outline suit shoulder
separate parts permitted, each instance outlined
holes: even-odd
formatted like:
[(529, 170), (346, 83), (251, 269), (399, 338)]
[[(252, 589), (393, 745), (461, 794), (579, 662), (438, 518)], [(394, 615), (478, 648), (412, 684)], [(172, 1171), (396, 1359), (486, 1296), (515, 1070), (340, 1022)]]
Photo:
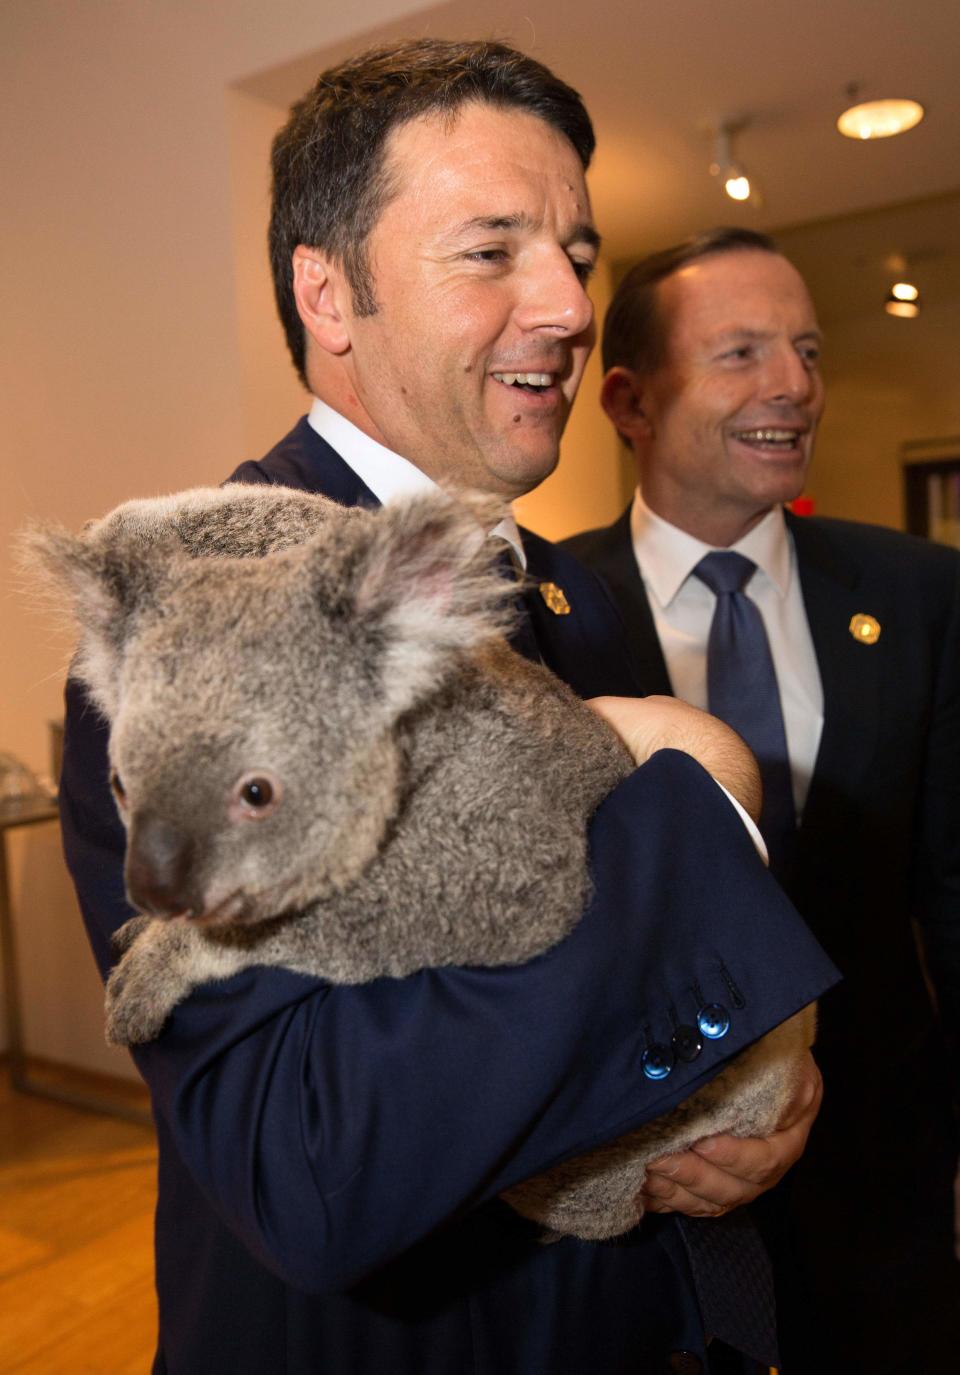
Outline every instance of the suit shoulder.
[(305, 415), (264, 457), (258, 460), (249, 460), (239, 465), (226, 481), (231, 483), (280, 485), (295, 488), (309, 488), (304, 461), (305, 451), (312, 433)]
[(558, 542), (558, 547), (566, 551), (584, 564), (591, 565), (597, 555), (603, 551), (615, 537), (620, 523), (619, 521), (612, 525), (590, 529), (565, 538)]
[(829, 517), (806, 517), (790, 522), (798, 550), (802, 550), (806, 529), (819, 540), (850, 556), (868, 568), (918, 576), (953, 581), (960, 577), (960, 551), (933, 541), (887, 527)]
[(606, 603), (609, 599), (606, 589), (596, 573), (577, 557), (568, 540), (553, 542), (524, 528), (521, 535), (528, 562), (528, 570), (532, 577), (543, 579), (549, 578), (560, 583), (573, 582), (591, 590)]

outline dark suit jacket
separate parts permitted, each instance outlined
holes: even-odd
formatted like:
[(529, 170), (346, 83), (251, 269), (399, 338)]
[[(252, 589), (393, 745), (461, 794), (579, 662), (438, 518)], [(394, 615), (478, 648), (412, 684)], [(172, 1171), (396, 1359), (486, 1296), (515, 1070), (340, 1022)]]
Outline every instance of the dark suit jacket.
[[(827, 1097), (806, 1155), (791, 1174), (793, 1260), (801, 1263), (812, 1287), (859, 1293), (866, 1313), (869, 1293), (876, 1301), (864, 1340), (878, 1343), (875, 1363), (860, 1345), (863, 1369), (878, 1371), (908, 1356), (914, 1321), (889, 1305), (918, 1306), (917, 1291), (927, 1288), (957, 1334), (960, 1288), (951, 1252), (951, 1181), (957, 1152), (953, 1112), (957, 1094), (956, 1030), (960, 1024), (960, 557), (952, 550), (888, 530), (831, 519), (788, 517), (825, 697), (824, 730), (799, 834), (796, 864), (781, 877), (786, 889), (846, 977), (822, 1002), (817, 1053), (825, 1073)], [(645, 693), (672, 691), (632, 546), (628, 510), (615, 525), (568, 539), (564, 545), (605, 578), (625, 619)], [(882, 629), (876, 644), (857, 643), (848, 628), (856, 613), (873, 615)], [(942, 1015), (938, 1026), (917, 951), (912, 920), (918, 925)], [(802, 1317), (808, 1329), (817, 1326), (808, 1309)]]
[[(672, 1349), (704, 1351), (685, 1258), (672, 1222), (653, 1218), (623, 1244), (588, 1246), (566, 1240), (548, 1247), (496, 1198), (501, 1189), (667, 1110), (715, 1072), (726, 1057), (820, 993), (835, 978), (831, 967), (757, 860), (742, 825), (713, 783), (687, 756), (664, 751), (603, 803), (590, 831), (596, 897), (570, 938), (522, 968), (442, 970), (341, 988), (278, 969), (253, 970), (199, 991), (177, 1009), (161, 1037), (135, 1054), (153, 1095), (160, 1146), (157, 1258), (161, 1334), (155, 1371), (187, 1375), (468, 1375), (566, 1375), (663, 1369)], [(105, 971), (110, 934), (126, 916), (121, 869), (124, 839), (106, 784), (105, 726), (71, 684), (62, 787), (65, 846), (94, 949)], [(532, 535), (527, 544), (535, 575), (563, 586), (574, 612), (553, 617), (534, 590), (531, 609), (544, 659), (583, 693), (630, 690), (615, 613), (595, 577)], [(243, 464), (234, 477), (322, 491), (348, 504), (374, 500), (340, 458), (303, 422), (260, 464)], [(694, 1016), (697, 997), (729, 1003), (731, 976), (743, 995), (729, 1036), (657, 1084), (644, 1078), (638, 1064), (649, 1038), (670, 1039), (674, 1015)]]

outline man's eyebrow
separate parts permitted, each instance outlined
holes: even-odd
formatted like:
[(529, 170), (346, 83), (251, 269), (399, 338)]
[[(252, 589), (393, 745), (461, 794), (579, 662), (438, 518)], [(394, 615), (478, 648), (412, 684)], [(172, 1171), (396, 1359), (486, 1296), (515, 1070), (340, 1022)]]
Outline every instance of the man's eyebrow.
[(585, 243), (599, 253), (603, 239), (600, 234), (592, 224), (584, 222), (577, 226), (572, 235), (567, 239), (567, 243)]
[[(733, 326), (720, 330), (714, 337), (714, 343), (718, 345), (736, 340), (761, 341), (773, 337), (774, 331), (770, 331), (738, 326)], [(792, 337), (796, 340), (807, 339), (815, 340), (820, 345), (823, 341), (823, 333), (819, 328), (813, 327), (802, 331)]]
[[(523, 231), (536, 226), (531, 216), (519, 212), (514, 214), (471, 217), (454, 228), (451, 235), (458, 238), (479, 230), (508, 232)], [(564, 237), (564, 244), (583, 243), (599, 252), (602, 240), (600, 234), (590, 222), (584, 222), (574, 226)]]

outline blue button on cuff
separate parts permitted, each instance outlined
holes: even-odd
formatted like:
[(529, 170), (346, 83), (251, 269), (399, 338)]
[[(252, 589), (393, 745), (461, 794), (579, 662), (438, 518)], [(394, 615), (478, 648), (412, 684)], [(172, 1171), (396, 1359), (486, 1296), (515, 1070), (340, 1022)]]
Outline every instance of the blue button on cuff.
[(711, 1003), (700, 1008), (697, 1017), (697, 1024), (704, 1037), (713, 1040), (721, 1039), (729, 1031), (731, 1023), (728, 1011), (721, 1003)]
[(675, 1062), (675, 1056), (671, 1047), (662, 1043), (655, 1043), (645, 1050), (641, 1059), (641, 1065), (644, 1075), (651, 1080), (658, 1081), (666, 1078), (673, 1069)]

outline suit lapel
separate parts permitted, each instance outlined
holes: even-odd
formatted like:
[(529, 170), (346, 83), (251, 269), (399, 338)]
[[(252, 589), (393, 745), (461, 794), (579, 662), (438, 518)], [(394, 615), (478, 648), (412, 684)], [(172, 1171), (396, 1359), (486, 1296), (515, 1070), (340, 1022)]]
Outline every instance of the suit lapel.
[(613, 525), (597, 533), (591, 545), (590, 564), (608, 585), (625, 623), (629, 638), (630, 650), (642, 690), (646, 695), (655, 694), (672, 695), (672, 687), (639, 568), (635, 557), (630, 526), (630, 506)]
[[(641, 688), (619, 611), (597, 576), (568, 553), (528, 531), (521, 532), (528, 562), (524, 601), (544, 663), (584, 698), (604, 694), (639, 695)], [(569, 611), (559, 613), (549, 587), (560, 589)]]
[(886, 609), (873, 601), (865, 605), (860, 570), (814, 521), (786, 516), (795, 543), (803, 598), (821, 677), (824, 700), (824, 725), (800, 834), (831, 823), (833, 797), (839, 790), (848, 795), (856, 791), (873, 754), (878, 731), (880, 695), (880, 657), (869, 644), (859, 643), (850, 632), (851, 619), (860, 612), (876, 616), (883, 625)]

